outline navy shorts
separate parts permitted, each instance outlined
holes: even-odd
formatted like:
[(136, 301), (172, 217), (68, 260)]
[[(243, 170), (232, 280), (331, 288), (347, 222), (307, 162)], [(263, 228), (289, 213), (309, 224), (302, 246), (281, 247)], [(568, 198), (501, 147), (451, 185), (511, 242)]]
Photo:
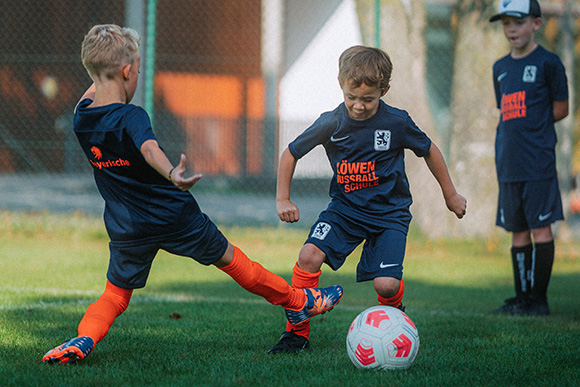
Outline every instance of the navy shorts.
[(317, 221), (312, 227), (306, 243), (313, 244), (322, 250), (327, 256), (327, 263), (335, 272), (343, 265), (346, 259), (358, 245), (364, 241), (363, 250), (357, 268), (356, 282), (366, 281), (379, 277), (392, 277), (402, 279), (404, 257), (407, 237), (406, 233), (400, 230), (382, 228), (359, 221), (352, 220), (336, 212), (327, 210), (321, 213)]
[(510, 183), (499, 183), (499, 189), (498, 206), (496, 218), (496, 225), (501, 227), (510, 232), (521, 232), (547, 226), (557, 221), (564, 219), (560, 192), (557, 177), (551, 179)]
[(204, 265), (212, 265), (221, 259), (227, 248), (228, 241), (206, 214), (200, 213), (195, 222), (186, 231), (154, 240), (135, 242), (110, 242), (110, 258), (107, 279), (116, 286), (126, 289), (133, 289), (145, 287), (152, 263), (157, 253), (161, 249), (173, 254), (191, 258)]

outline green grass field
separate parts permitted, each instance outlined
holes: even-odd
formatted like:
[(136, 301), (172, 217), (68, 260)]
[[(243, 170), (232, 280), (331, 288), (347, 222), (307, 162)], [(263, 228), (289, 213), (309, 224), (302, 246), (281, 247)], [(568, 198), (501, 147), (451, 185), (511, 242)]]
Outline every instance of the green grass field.
[[(345, 292), (341, 303), (331, 312), (313, 319), (311, 339), (312, 351), (299, 355), (270, 356), (265, 353), (278, 339), (284, 328), (284, 311), (241, 289), (218, 269), (202, 266), (188, 259), (160, 253), (153, 266), (147, 287), (135, 292), (128, 310), (118, 318), (108, 335), (85, 361), (75, 365), (53, 366), (40, 363), (44, 353), (76, 333), (76, 327), (88, 305), (100, 295), (104, 287), (108, 258), (108, 240), (100, 217), (77, 214), (64, 215), (0, 212), (0, 385), (5, 386), (238, 386), (580, 386), (580, 243), (557, 242), (556, 260), (549, 292), (552, 314), (543, 318), (498, 316), (488, 313), (512, 293), (511, 269), (507, 253), (510, 241), (499, 231), (487, 240), (428, 240), (411, 231), (405, 263), (406, 292), (404, 302), (420, 333), (421, 347), (413, 368), (406, 371), (360, 371), (353, 367), (346, 353), (345, 339), (349, 324), (359, 312), (377, 303), (371, 283), (355, 284), (358, 250), (338, 273), (324, 267), (320, 285), (342, 284)], [(282, 228), (226, 228), (223, 233), (251, 257), (288, 280), (307, 230)]]

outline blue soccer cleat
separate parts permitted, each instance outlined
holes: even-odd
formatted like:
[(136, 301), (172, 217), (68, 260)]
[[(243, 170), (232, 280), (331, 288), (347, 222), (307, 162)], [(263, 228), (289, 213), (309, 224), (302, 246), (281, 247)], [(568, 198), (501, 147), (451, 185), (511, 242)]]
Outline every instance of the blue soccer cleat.
[(94, 348), (94, 340), (86, 336), (81, 336), (66, 341), (61, 345), (51, 350), (45, 354), (42, 360), (44, 362), (52, 364), (60, 364), (71, 363), (82, 360), (91, 353)]
[(325, 288), (321, 288), (303, 289), (307, 297), (305, 306), (301, 309), (296, 311), (288, 309), (285, 309), (286, 316), (289, 323), (295, 326), (298, 326), (306, 323), (313, 317), (319, 314), (322, 314), (332, 309), (340, 300), (343, 294), (343, 290), (341, 286), (337, 285)]

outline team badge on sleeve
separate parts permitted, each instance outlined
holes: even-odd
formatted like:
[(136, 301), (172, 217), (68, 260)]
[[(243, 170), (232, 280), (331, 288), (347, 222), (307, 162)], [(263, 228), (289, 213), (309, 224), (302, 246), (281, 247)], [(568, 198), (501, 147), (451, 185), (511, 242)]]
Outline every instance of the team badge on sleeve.
[(316, 226), (311, 236), (312, 238), (316, 238), (322, 240), (324, 240), (328, 234), (331, 229), (331, 225), (327, 223), (323, 222), (319, 222)]
[(374, 149), (377, 151), (385, 151), (390, 149), (391, 137), (391, 131), (389, 130), (377, 130), (375, 131), (374, 140)]

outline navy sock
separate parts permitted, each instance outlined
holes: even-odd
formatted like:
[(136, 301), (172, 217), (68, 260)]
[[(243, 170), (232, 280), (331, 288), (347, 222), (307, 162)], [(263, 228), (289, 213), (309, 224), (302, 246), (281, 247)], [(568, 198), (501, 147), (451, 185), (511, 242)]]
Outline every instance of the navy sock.
[(531, 289), (530, 282), (529, 273), (531, 269), (532, 263), (533, 248), (532, 243), (528, 245), (519, 247), (512, 247), (511, 250), (512, 263), (514, 279), (514, 284), (516, 297), (521, 298), (526, 298), (529, 294)]
[(554, 240), (549, 242), (535, 244), (534, 252), (532, 261), (531, 278), (531, 295), (534, 300), (543, 301), (547, 300), (547, 291), (551, 276), (555, 252)]

